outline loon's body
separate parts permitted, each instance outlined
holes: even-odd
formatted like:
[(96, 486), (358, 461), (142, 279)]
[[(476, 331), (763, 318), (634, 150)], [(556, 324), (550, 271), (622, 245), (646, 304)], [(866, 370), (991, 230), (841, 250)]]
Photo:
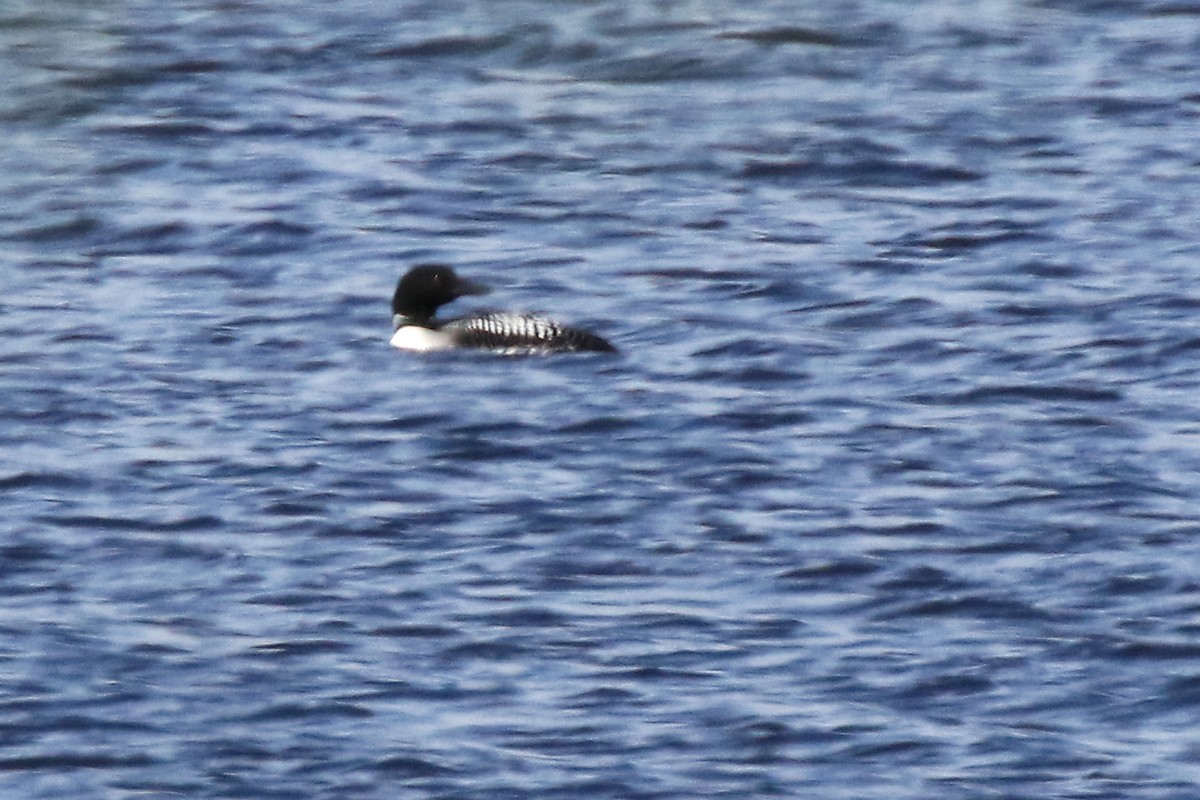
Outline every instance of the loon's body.
[(491, 312), (441, 322), (433, 318), (438, 308), (462, 296), (486, 294), (489, 288), (460, 277), (447, 265), (423, 264), (414, 267), (400, 279), (392, 300), (394, 332), (389, 344), (399, 349), (422, 352), (462, 348), (484, 349), (509, 354), (589, 351), (596, 352), (615, 352), (615, 348), (601, 337), (586, 331), (565, 326), (544, 318), (523, 313)]

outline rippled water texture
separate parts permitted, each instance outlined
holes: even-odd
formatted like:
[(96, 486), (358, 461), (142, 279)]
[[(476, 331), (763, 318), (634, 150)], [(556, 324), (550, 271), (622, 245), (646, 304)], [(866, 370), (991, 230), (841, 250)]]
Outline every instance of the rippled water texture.
[[(14, 2), (0, 6), (0, 787), (4, 798), (752, 798), (1200, 798), (1200, 5), (1192, 2), (537, 2)], [(412, 356), (389, 349), (391, 287), (409, 263), (436, 258), (496, 287), (489, 306), (539, 310), (612, 339), (619, 357)]]

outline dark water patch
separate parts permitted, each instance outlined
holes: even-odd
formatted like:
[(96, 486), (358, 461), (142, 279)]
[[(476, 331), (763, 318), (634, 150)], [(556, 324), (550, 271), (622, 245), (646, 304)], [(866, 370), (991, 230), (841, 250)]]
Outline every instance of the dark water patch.
[(856, 259), (845, 262), (845, 266), (853, 269), (873, 272), (901, 274), (922, 269), (926, 266), (922, 261), (911, 257), (906, 257), (901, 254), (881, 254), (880, 256), (864, 259)]
[(892, 257), (903, 254), (950, 255), (1017, 241), (1024, 242), (1043, 240), (1044, 236), (1017, 223), (992, 222), (984, 226), (968, 228), (956, 226), (954, 230), (936, 230), (929, 233), (910, 234), (892, 242), (875, 242), (880, 245), (888, 245), (883, 252)]
[(1200, 16), (1200, 4), (1193, 2), (1163, 2), (1161, 3), (1152, 3), (1145, 10), (1145, 14), (1152, 17), (1161, 16)]
[(897, 739), (888, 741), (883, 741), (853, 745), (845, 748), (841, 751), (840, 756), (851, 760), (870, 759), (884, 759), (896, 763), (924, 762), (936, 758), (942, 747), (941, 743), (931, 740), (909, 739)]
[(847, 39), (839, 34), (820, 30), (794, 26), (782, 26), (752, 30), (723, 32), (716, 34), (717, 38), (752, 41), (759, 44), (772, 45), (803, 45), (842, 46), (848, 43)]
[(373, 765), (373, 769), (389, 778), (417, 779), (430, 778), (456, 774), (457, 770), (428, 759), (411, 756), (391, 756), (377, 760)]
[(373, 57), (389, 59), (438, 58), (473, 56), (487, 54), (508, 46), (519, 40), (520, 36), (513, 33), (502, 33), (494, 35), (476, 36), (465, 35), (432, 37), (418, 41), (377, 48), (372, 53)]
[(89, 483), (86, 479), (74, 474), (59, 472), (50, 472), (35, 471), (31, 472), (20, 472), (0, 477), (0, 490), (45, 489), (71, 490), (84, 488)]
[(147, 755), (111, 755), (87, 753), (61, 753), (49, 755), (20, 757), (0, 757), (0, 772), (80, 770), (115, 770), (154, 765), (156, 760)]
[(75, 327), (54, 335), (53, 341), (57, 343), (104, 343), (111, 344), (119, 342), (119, 337), (113, 332), (107, 329), (89, 326)]
[(861, 187), (906, 187), (950, 183), (976, 182), (985, 176), (975, 171), (949, 165), (928, 164), (904, 160), (859, 160), (841, 163), (831, 160), (796, 159), (782, 161), (748, 160), (742, 168), (738, 176), (748, 180), (829, 183)]
[(74, 213), (46, 215), (61, 218), (51, 221), (39, 220), (36, 224), (4, 233), (2, 238), (12, 241), (19, 241), (37, 244), (85, 239), (103, 228), (104, 222), (102, 218), (84, 212)]
[(1131, 5), (1120, 0), (1032, 0), (1029, 4), (1033, 7), (1043, 7), (1053, 10), (1059, 10), (1081, 14), (1112, 15), (1116, 17), (1125, 17), (1142, 13), (1142, 4)]
[(456, 631), (452, 628), (445, 626), (413, 623), (415, 624), (402, 624), (382, 626), (372, 630), (370, 635), (402, 639), (412, 638), (419, 639), (438, 639), (451, 637), (456, 635)]
[(143, 533), (186, 533), (210, 531), (224, 527), (225, 523), (221, 518), (206, 514), (183, 516), (171, 518), (137, 518), (121, 516), (94, 515), (48, 514), (38, 517), (40, 522), (70, 530), (101, 532), (121, 531)]
[(1113, 657), (1120, 659), (1155, 661), (1188, 661), (1200, 658), (1200, 644), (1188, 642), (1153, 640), (1125, 640), (1108, 642), (1112, 649)]
[(980, 405), (1005, 404), (1015, 401), (1030, 401), (1054, 403), (1112, 403), (1122, 399), (1123, 393), (1114, 389), (1106, 389), (1075, 385), (1034, 386), (1030, 385), (997, 385), (974, 388), (966, 391), (937, 396), (913, 395), (906, 398), (910, 402), (933, 405)]
[(1070, 415), (1057, 417), (1050, 421), (1051, 425), (1075, 429), (1091, 429), (1099, 430), (1121, 426), (1120, 421), (1112, 418), (1086, 415)]
[(347, 192), (347, 199), (360, 202), (383, 201), (409, 197), (420, 190), (420, 188), (397, 182), (372, 179), (355, 186)]
[(918, 683), (904, 690), (903, 695), (906, 699), (914, 700), (939, 702), (946, 697), (960, 697), (989, 692), (995, 688), (995, 684), (986, 678), (970, 675), (953, 674), (955, 675), (941, 675)]
[(89, 92), (96, 96), (110, 95), (115, 92), (152, 84), (158, 79), (157, 71), (176, 71), (184, 75), (216, 71), (222, 67), (216, 62), (209, 62), (194, 60), (157, 62), (152, 69), (145, 68), (107, 67), (65, 74), (57, 81), (61, 87)]
[(636, 625), (639, 629), (652, 632), (687, 631), (714, 631), (715, 627), (713, 623), (698, 616), (690, 614), (657, 612), (659, 613), (635, 613), (630, 615), (630, 623)]
[(1167, 118), (1173, 118), (1177, 112), (1177, 104), (1174, 98), (1159, 100), (1152, 100), (1138, 96), (1117, 97), (1112, 94), (1089, 98), (1079, 98), (1077, 102), (1090, 108), (1090, 113), (1099, 117), (1114, 117), (1126, 120), (1131, 117), (1149, 114), (1163, 115)]
[(1185, 354), (1196, 351), (1200, 351), (1200, 337), (1189, 337), (1180, 341), (1172, 343), (1168, 346), (1163, 348), (1162, 355), (1167, 357)]
[(190, 658), (192, 654), (191, 650), (179, 647), (171, 647), (163, 645), (138, 645), (130, 649), (131, 655), (151, 657), (157, 659), (169, 659), (173, 657), (179, 657), (185, 659)]
[(105, 237), (107, 241), (98, 245), (91, 250), (97, 258), (119, 256), (144, 255), (170, 255), (184, 252), (189, 248), (196, 232), (180, 221), (172, 221), (127, 229), (110, 233)]
[(644, 577), (653, 573), (647, 567), (628, 559), (603, 559), (584, 561), (569, 558), (553, 557), (542, 560), (534, 565), (537, 573), (547, 588), (564, 588), (602, 583), (610, 581), (619, 583), (626, 579)]
[(904, 605), (888, 611), (875, 614), (875, 619), (890, 620), (913, 618), (944, 618), (963, 617), (977, 619), (1028, 621), (1049, 619), (1050, 615), (1030, 604), (1017, 600), (1000, 598), (978, 593), (923, 601)]
[(41, 562), (55, 560), (56, 552), (49, 546), (36, 543), (20, 543), (0, 547), (0, 575), (19, 570), (31, 568)]
[(422, 683), (394, 680), (368, 682), (366, 690), (356, 692), (344, 699), (360, 703), (368, 703), (380, 700), (412, 699), (436, 701), (455, 701), (468, 700), (495, 701), (507, 696), (509, 692), (501, 687), (495, 686), (483, 687), (473, 686), (469, 688), (449, 683), (432, 675), (427, 682)]
[(1200, 675), (1194, 674), (1170, 679), (1162, 689), (1161, 698), (1162, 705), (1167, 709), (1173, 709), (1200, 706)]
[(639, 704), (643, 702), (642, 695), (630, 689), (618, 687), (603, 686), (582, 693), (569, 699), (571, 706), (583, 709), (606, 709), (621, 705)]
[(328, 514), (328, 505), (323, 502), (308, 502), (289, 500), (280, 500), (264, 504), (263, 512), (270, 515), (291, 518), (322, 518)]
[(1128, 575), (1124, 576), (1116, 576), (1106, 581), (1102, 593), (1107, 596), (1132, 596), (1161, 593), (1171, 588), (1172, 582), (1166, 576), (1158, 575)]
[(246, 604), (287, 608), (326, 607), (331, 603), (342, 599), (338, 595), (313, 589), (314, 590), (255, 595), (247, 597), (243, 600)]
[(1022, 264), (1018, 269), (1031, 277), (1058, 280), (1079, 280), (1087, 274), (1087, 270), (1082, 266), (1043, 260), (1034, 260)]
[(728, 228), (730, 224), (729, 220), (717, 217), (710, 217), (712, 218), (701, 219), (685, 222), (682, 226), (687, 229), (701, 231), (714, 231)]
[(489, 166), (508, 169), (519, 170), (570, 172), (585, 171), (595, 166), (594, 160), (575, 156), (554, 155), (540, 152), (523, 151), (506, 154), (496, 158), (489, 162)]
[(341, 653), (350, 650), (351, 646), (345, 642), (328, 639), (310, 639), (312, 640), (275, 642), (252, 646), (246, 652), (247, 657), (276, 659), (293, 658), (301, 658), (313, 655)]
[(535, 607), (519, 607), (513, 609), (483, 616), (483, 619), (501, 627), (518, 629), (525, 628), (532, 628), (536, 629), (565, 627), (566, 621), (562, 616), (547, 608)]
[[(316, 536), (334, 538), (353, 538), (387, 540), (392, 540), (405, 534), (410, 528), (409, 522), (402, 520), (387, 520), (382, 519), (365, 522), (348, 523), (334, 522), (327, 522), (319, 526), (316, 532)], [(418, 499), (419, 504), (427, 504), (432, 500), (428, 496)], [(392, 502), (402, 502), (404, 498), (397, 498)], [(399, 567), (399, 563), (392, 565)]]
[(492, 640), (488, 641), (478, 641), (452, 646), (441, 652), (442, 659), (453, 662), (473, 661), (506, 662), (516, 661), (528, 653), (529, 648), (517, 642), (501, 640)]
[(166, 162), (162, 159), (143, 156), (131, 156), (116, 159), (95, 165), (96, 174), (102, 176), (131, 176), (143, 173), (162, 167)]
[(617, 84), (667, 84), (687, 82), (729, 80), (747, 73), (747, 66), (735, 58), (705, 58), (685, 52), (671, 52), (661, 51), (652, 55), (602, 58), (580, 63), (574, 70), (580, 80)]
[(414, 135), (438, 138), (446, 136), (482, 134), (512, 140), (520, 140), (528, 137), (529, 132), (527, 126), (510, 122), (500, 117), (473, 117), (464, 119), (459, 119), (428, 126), (413, 126), (411, 131)]
[(754, 620), (738, 626), (739, 638), (747, 642), (784, 642), (793, 641), (805, 624), (799, 619), (783, 617), (775, 617), (759, 620)]
[(230, 228), (219, 234), (214, 246), (223, 255), (234, 257), (257, 257), (277, 255), (295, 251), (303, 246), (316, 234), (316, 230), (308, 225), (277, 219), (271, 219)]
[(777, 577), (783, 580), (822, 585), (827, 584), (837, 585), (846, 582), (853, 582), (868, 575), (874, 574), (881, 569), (881, 565), (871, 560), (857, 559), (844, 559), (824, 562), (790, 569), (780, 573)]
[(683, 281), (698, 282), (706, 284), (722, 281), (737, 284), (743, 283), (746, 278), (745, 271), (734, 268), (722, 268), (716, 267), (708, 268), (686, 265), (667, 268), (638, 267), (626, 271), (623, 276), (649, 279), (655, 282), (656, 287), (659, 281), (666, 282)]
[(723, 370), (702, 369), (695, 372), (692, 379), (702, 382), (729, 382), (742, 387), (768, 387), (779, 384), (790, 383), (796, 379), (798, 373), (769, 364), (751, 364), (744, 366)]
[(119, 781), (114, 781), (114, 786), (118, 791), (129, 792), (134, 795), (171, 797), (172, 796), (193, 796), (206, 790), (210, 784), (204, 781), (172, 781), (168, 780), (156, 781), (133, 781), (127, 779)]
[(960, 592), (969, 588), (969, 584), (955, 578), (944, 571), (927, 565), (922, 565), (905, 571), (903, 574), (886, 580), (876, 585), (876, 589), (889, 595), (898, 592)]
[[(846, 307), (848, 311), (833, 316), (827, 324), (832, 330), (869, 331), (895, 328), (917, 322), (926, 322), (935, 323), (939, 321), (940, 307), (936, 302), (923, 298), (910, 297), (896, 300), (885, 305), (877, 304)], [(893, 348), (892, 353), (903, 346), (898, 345)]]
[(472, 437), (467, 437), (445, 442), (439, 450), (440, 457), (450, 462), (465, 463), (484, 461), (538, 460), (541, 455), (538, 449), (531, 446), (494, 441)]
[(64, 732), (83, 732), (101, 735), (106, 731), (130, 731), (151, 732), (159, 730), (152, 725), (96, 717), (77, 714), (67, 714), (46, 723), (42, 730), (52, 730)]
[(910, 536), (925, 537), (948, 536), (953, 535), (953, 530), (937, 523), (925, 521), (906, 521), (892, 524), (886, 524), (864, 527), (861, 530), (872, 535), (889, 536)]
[(244, 718), (247, 722), (284, 722), (303, 721), (314, 722), (330, 719), (365, 719), (374, 716), (369, 710), (355, 704), (334, 702), (314, 702), (310, 703), (283, 703), (270, 706)]
[(620, 432), (633, 430), (637, 429), (637, 424), (633, 419), (599, 416), (569, 423), (558, 428), (558, 432), (564, 435), (590, 435), (613, 434)]
[(534, 751), (546, 756), (583, 756), (600, 753), (611, 752), (614, 744), (607, 735), (610, 731), (595, 725), (579, 724), (577, 725), (549, 726), (532, 729), (511, 731), (506, 734), (505, 739), (511, 746), (525, 750)]
[(199, 142), (210, 140), (220, 135), (222, 131), (219, 125), (183, 119), (164, 119), (131, 119), (101, 123), (96, 126), (96, 131), (101, 134), (139, 137), (156, 143)]
[(619, 681), (654, 684), (665, 682), (681, 681), (692, 682), (707, 682), (717, 679), (717, 673), (679, 668), (672, 668), (656, 666), (640, 666), (642, 667), (619, 668), (603, 671), (603, 679), (607, 681)]
[(711, 358), (723, 356), (752, 357), (770, 356), (777, 352), (778, 347), (776, 343), (764, 340), (759, 337), (744, 336), (714, 346), (698, 350), (693, 355), (704, 358)]

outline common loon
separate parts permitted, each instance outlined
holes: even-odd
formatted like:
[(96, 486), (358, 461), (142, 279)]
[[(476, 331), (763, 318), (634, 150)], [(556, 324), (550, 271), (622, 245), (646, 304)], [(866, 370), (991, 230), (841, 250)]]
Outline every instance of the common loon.
[(461, 348), (485, 349), (512, 354), (588, 351), (599, 352), (615, 352), (615, 348), (603, 338), (589, 332), (565, 326), (544, 318), (523, 313), (491, 312), (453, 319), (443, 322), (433, 319), (438, 308), (462, 296), (488, 294), (490, 288), (458, 276), (450, 266), (439, 264), (421, 264), (411, 268), (399, 281), (392, 300), (394, 332), (389, 342), (395, 348), (412, 351), (428, 351)]

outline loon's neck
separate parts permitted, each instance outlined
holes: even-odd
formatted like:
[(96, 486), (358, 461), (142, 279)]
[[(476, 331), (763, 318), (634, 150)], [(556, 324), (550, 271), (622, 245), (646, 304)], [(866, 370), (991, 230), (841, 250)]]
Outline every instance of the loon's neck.
[(431, 316), (419, 315), (409, 315), (398, 313), (393, 313), (393, 329), (398, 331), (401, 327), (410, 326), (420, 327), (435, 330), (440, 327), (436, 321)]

